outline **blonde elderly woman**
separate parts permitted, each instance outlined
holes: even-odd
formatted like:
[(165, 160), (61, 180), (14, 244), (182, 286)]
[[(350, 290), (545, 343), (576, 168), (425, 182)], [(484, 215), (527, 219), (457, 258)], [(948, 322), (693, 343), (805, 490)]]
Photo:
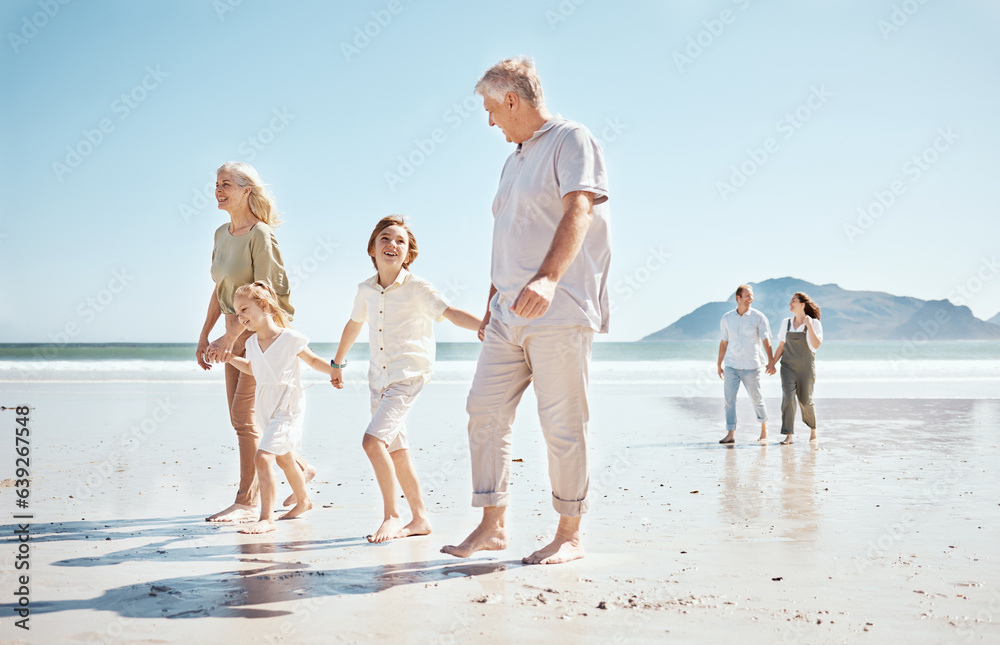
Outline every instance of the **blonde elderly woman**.
[[(258, 281), (267, 282), (278, 295), (279, 303), (291, 319), (294, 311), (289, 301), (289, 284), (273, 229), (280, 224), (273, 200), (253, 166), (240, 162), (226, 162), (217, 171), (216, 194), (219, 209), (229, 212), (230, 221), (216, 229), (210, 274), (215, 282), (196, 352), (197, 363), (207, 371), (211, 363), (227, 362), (232, 355), (243, 356), (250, 332), (239, 324), (233, 305), (234, 292), (241, 286)], [(210, 522), (242, 522), (256, 519), (258, 488), (254, 459), (261, 435), (255, 425), (254, 410), (255, 380), (227, 363), (225, 369), (227, 400), (231, 421), (237, 435), (240, 464), (240, 480), (235, 502), (227, 508), (207, 518)], [(224, 315), (226, 334), (210, 344), (208, 338), (217, 321)], [(309, 482), (316, 471), (293, 451), (293, 456)], [(294, 494), (283, 502), (286, 506), (294, 502)]]

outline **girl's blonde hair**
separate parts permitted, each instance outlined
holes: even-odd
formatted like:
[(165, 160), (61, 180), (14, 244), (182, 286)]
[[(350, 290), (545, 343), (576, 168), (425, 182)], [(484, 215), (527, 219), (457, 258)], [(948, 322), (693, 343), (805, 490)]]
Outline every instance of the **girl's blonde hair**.
[(287, 315), (280, 305), (276, 294), (268, 283), (260, 281), (255, 281), (254, 283), (240, 286), (236, 290), (234, 294), (234, 299), (241, 296), (246, 297), (258, 304), (260, 308), (271, 315), (277, 326), (284, 328), (289, 328), (289, 319)]
[(281, 223), (275, 204), (274, 197), (263, 182), (255, 168), (249, 164), (242, 162), (227, 162), (218, 168), (217, 173), (224, 171), (232, 173), (236, 182), (241, 188), (250, 187), (251, 189), (248, 199), (249, 207), (253, 216), (273, 229), (277, 228)]

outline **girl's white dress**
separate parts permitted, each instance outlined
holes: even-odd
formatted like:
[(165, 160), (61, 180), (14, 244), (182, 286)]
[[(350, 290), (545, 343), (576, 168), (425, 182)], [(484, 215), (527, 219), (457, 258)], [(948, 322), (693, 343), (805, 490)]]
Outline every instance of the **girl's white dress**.
[(261, 350), (256, 332), (246, 342), (246, 358), (251, 364), (256, 385), (255, 392), (255, 426), (262, 435), (258, 449), (277, 455), (283, 455), (299, 447), (301, 442), (305, 399), (300, 380), (300, 361), (297, 355), (307, 346), (308, 340), (304, 335), (286, 327), (265, 351)]

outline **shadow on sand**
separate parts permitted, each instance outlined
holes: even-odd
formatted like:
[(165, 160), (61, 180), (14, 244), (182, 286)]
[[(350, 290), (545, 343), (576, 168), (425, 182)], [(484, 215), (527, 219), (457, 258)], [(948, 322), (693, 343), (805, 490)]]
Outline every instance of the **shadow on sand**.
[(105, 590), (101, 596), (84, 600), (42, 601), (32, 602), (32, 614), (47, 614), (80, 609), (111, 611), (128, 618), (177, 618), (222, 617), (262, 618), (289, 615), (292, 611), (267, 609), (260, 606), (285, 601), (345, 595), (378, 593), (401, 585), (430, 583), (457, 578), (487, 575), (522, 566), (519, 560), (461, 562), (452, 558), (401, 563), (319, 570), (298, 562), (283, 562), (257, 557), (273, 554), (314, 553), (318, 550), (369, 545), (364, 537), (282, 542), (233, 543), (234, 533), (190, 516), (184, 517), (94, 522), (70, 522), (32, 525), (32, 543), (85, 540), (94, 541), (157, 537), (165, 538), (154, 543), (92, 557), (80, 557), (54, 562), (53, 567), (90, 567), (111, 566), (127, 562), (141, 562), (176, 568), (179, 562), (216, 562), (230, 560), (251, 565), (246, 569), (159, 579)]

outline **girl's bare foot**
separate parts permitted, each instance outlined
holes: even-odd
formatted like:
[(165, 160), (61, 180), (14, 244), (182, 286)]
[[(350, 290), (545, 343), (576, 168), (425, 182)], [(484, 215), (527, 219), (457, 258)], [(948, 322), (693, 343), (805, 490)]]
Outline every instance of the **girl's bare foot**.
[(278, 520), (286, 520), (293, 519), (312, 509), (313, 505), (311, 499), (307, 498), (302, 502), (298, 503), (289, 511), (279, 516)]
[(240, 523), (253, 521), (257, 514), (255, 507), (247, 505), (238, 504), (234, 503), (229, 507), (205, 519), (209, 522), (231, 522)]
[(763, 442), (767, 440), (768, 434), (767, 427), (766, 423), (761, 423), (761, 433), (758, 439), (758, 442)]
[[(303, 471), (303, 475), (305, 483), (308, 484), (317, 474), (316, 468), (309, 464), (308, 468)], [(289, 507), (297, 504), (296, 495), (293, 493), (282, 502), (282, 507)]]
[(390, 516), (384, 520), (378, 529), (375, 534), (366, 536), (368, 541), (372, 543), (380, 543), (388, 541), (394, 538), (400, 532), (402, 523), (401, 518), (394, 516)]
[(238, 533), (247, 534), (260, 534), (275, 531), (276, 526), (273, 520), (260, 520), (246, 527), (239, 529)]

